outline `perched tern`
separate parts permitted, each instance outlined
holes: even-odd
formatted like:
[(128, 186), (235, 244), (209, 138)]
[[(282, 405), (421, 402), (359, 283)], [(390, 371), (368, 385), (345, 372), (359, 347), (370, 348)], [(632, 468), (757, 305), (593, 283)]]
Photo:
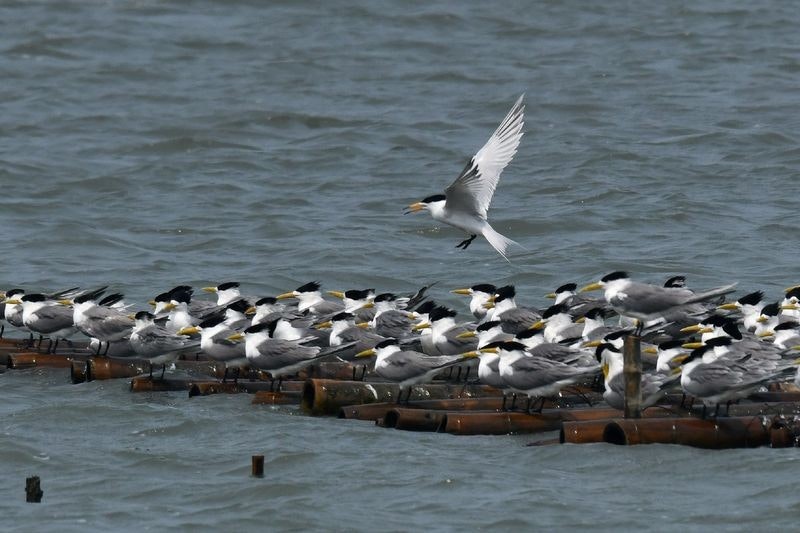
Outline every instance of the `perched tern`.
[(202, 290), (206, 292), (217, 294), (217, 299), (216, 306), (225, 306), (241, 298), (242, 298), (239, 287), (240, 287), (240, 283), (236, 282), (226, 282), (215, 286), (203, 287)]
[(683, 390), (686, 395), (701, 399), (703, 403), (703, 418), (705, 418), (707, 407), (715, 406), (715, 416), (721, 403), (728, 403), (748, 396), (770, 381), (777, 379), (786, 372), (788, 368), (778, 368), (774, 366), (754, 372), (752, 366), (747, 364), (756, 360), (750, 359), (745, 361), (733, 362), (727, 359), (720, 359), (708, 363), (703, 361), (703, 356), (708, 347), (704, 347), (693, 350), (683, 361), (680, 382)]
[(298, 305), (297, 310), (302, 313), (307, 311), (316, 315), (326, 315), (338, 313), (343, 310), (343, 304), (326, 300), (321, 295), (319, 282), (313, 281), (303, 285), (292, 291), (280, 294), (276, 298), (280, 300), (293, 298), (298, 300)]
[[(72, 315), (72, 310), (64, 306), (57, 300), (52, 300), (43, 294), (35, 293), (23, 295), (19, 301), (22, 307), (22, 319), (24, 327), (33, 332), (51, 337), (50, 344), (47, 351), (55, 351), (59, 340), (67, 338), (76, 332)], [(54, 345), (52, 339), (56, 339)]]
[(473, 315), (477, 320), (481, 320), (487, 315), (488, 309), (486, 306), (487, 302), (496, 294), (496, 287), (491, 284), (477, 284), (470, 287), (457, 289), (451, 291), (452, 293), (470, 296), (469, 308)]
[(578, 367), (542, 357), (526, 355), (525, 345), (514, 341), (502, 342), (494, 348), (500, 356), (499, 369), (500, 375), (507, 387), (514, 391), (528, 394), (528, 406), (526, 410), (530, 411), (531, 401), (535, 398), (541, 398), (540, 412), (546, 398), (555, 396), (565, 387), (571, 385), (596, 374), (600, 367), (598, 363), (585, 367)]
[[(607, 343), (601, 343), (596, 350), (596, 356), (601, 365), (604, 378), (605, 390), (603, 394), (604, 399), (612, 408), (623, 410), (625, 394), (625, 378), (623, 372), (623, 355), (618, 349)], [(642, 373), (640, 385), (641, 397), (640, 409), (645, 409), (656, 404), (668, 391), (671, 385), (678, 384), (679, 376), (666, 373)]]
[(637, 331), (639, 335), (646, 322), (657, 320), (663, 320), (666, 315), (683, 306), (709, 300), (734, 291), (736, 284), (732, 284), (697, 293), (685, 288), (667, 288), (631, 280), (626, 272), (616, 271), (605, 276), (598, 282), (582, 287), (581, 292), (603, 289), (605, 299), (617, 313), (623, 316), (633, 318), (639, 321)]
[(517, 150), (522, 135), (524, 104), (522, 95), (518, 99), (503, 121), (487, 142), (470, 160), (459, 176), (442, 194), (432, 195), (407, 207), (406, 214), (424, 210), (428, 210), (435, 220), (449, 224), (466, 232), (470, 237), (459, 243), (456, 247), (466, 249), (478, 235), (483, 235), (493, 248), (507, 260), (507, 248), (513, 241), (494, 230), (487, 220), (488, 210), (502, 171), (512, 159)]
[(517, 306), (515, 299), (516, 293), (516, 288), (512, 285), (509, 285), (498, 288), (496, 292), (485, 305), (487, 308), (491, 309), (486, 318), (488, 320), (500, 320), (503, 324), (503, 328), (505, 332), (516, 334), (528, 328), (541, 319), (541, 313), (537, 310), (526, 307)]
[(149, 360), (151, 364), (164, 364), (174, 361), (182, 354), (194, 351), (199, 351), (199, 341), (190, 339), (155, 323), (155, 315), (146, 311), (138, 311), (134, 317), (135, 322), (130, 335), (130, 344), (137, 356)]
[[(398, 396), (398, 403), (404, 390), (412, 385), (430, 382), (436, 374), (447, 368), (458, 365), (478, 356), (476, 351), (455, 355), (429, 356), (418, 352), (403, 350), (396, 339), (388, 339), (379, 343), (373, 348), (358, 353), (355, 357), (365, 357), (376, 356), (375, 371), (378, 375), (391, 381), (399, 383), (400, 389)], [(411, 392), (409, 387), (408, 391), (409, 397)]]
[(272, 378), (279, 380), (278, 390), (283, 377), (296, 374), (300, 370), (322, 358), (330, 356), (342, 348), (331, 348), (324, 350), (317, 346), (302, 345), (295, 341), (271, 338), (272, 333), (274, 333), (274, 323), (262, 323), (248, 327), (244, 331), (231, 334), (227, 340), (231, 342), (238, 342), (244, 339), (246, 357), (251, 366), (269, 372)]

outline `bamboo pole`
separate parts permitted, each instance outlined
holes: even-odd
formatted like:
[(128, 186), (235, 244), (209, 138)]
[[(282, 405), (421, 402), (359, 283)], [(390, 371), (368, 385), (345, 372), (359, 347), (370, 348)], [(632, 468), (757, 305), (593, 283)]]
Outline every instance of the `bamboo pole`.
[(22, 352), (9, 354), (8, 368), (17, 369), (21, 369), (38, 367), (57, 368), (69, 368), (74, 360), (85, 359), (85, 356), (74, 354), (46, 354), (35, 352)]
[(446, 411), (440, 411), (423, 409), (395, 407), (387, 411), (382, 419), (380, 418), (376, 420), (376, 425), (389, 428), (393, 428), (401, 430), (424, 431), (429, 431), (434, 432), (439, 430), (447, 415)]
[[(789, 402), (772, 404), (749, 404), (730, 407), (732, 416), (705, 420), (696, 417), (650, 417), (651, 409), (645, 410), (643, 419), (635, 420), (614, 418), (564, 421), (559, 439), (563, 443), (585, 443), (610, 442), (619, 444), (660, 443), (684, 444), (706, 448), (759, 446), (770, 440), (777, 447), (784, 445), (793, 445), (800, 432), (800, 427), (795, 429), (793, 425), (781, 422), (785, 416), (792, 420), (797, 412), (798, 404)], [(747, 422), (746, 428), (742, 422)]]
[(287, 391), (283, 390), (278, 392), (268, 391), (258, 391), (255, 393), (251, 403), (254, 405), (299, 405), (301, 401), (302, 393), (301, 391)]
[(642, 374), (640, 337), (631, 335), (624, 338), (623, 367), (625, 388), (624, 409), (624, 415), (626, 419), (636, 419), (641, 418), (641, 378)]
[[(418, 409), (450, 411), (475, 410), (487, 411), (495, 411), (500, 409), (502, 405), (502, 397), (487, 397), (483, 398), (463, 398), (413, 401), (403, 407)], [(393, 402), (381, 402), (377, 403), (345, 406), (339, 409), (338, 418), (365, 420), (375, 420), (385, 417), (386, 413), (399, 406)]]
[(75, 384), (82, 383), (87, 381), (87, 362), (79, 360), (72, 360), (70, 368), (70, 378), (72, 383)]
[[(478, 411), (499, 412), (503, 405), (503, 398), (499, 396), (491, 397), (440, 399), (411, 401), (401, 407), (418, 409), (448, 411)], [(382, 402), (378, 403), (346, 406), (340, 408), (337, 417), (342, 418), (365, 420), (376, 420), (385, 417), (386, 413), (398, 405), (394, 402)], [(566, 396), (558, 400), (564, 405), (575, 405), (585, 404), (585, 396)], [(557, 402), (545, 401), (545, 407), (552, 408), (558, 408)], [(603, 398), (597, 393), (591, 393), (590, 398), (599, 401)], [(510, 405), (511, 401), (507, 400), (506, 406)], [(518, 401), (518, 409), (521, 402)]]
[[(396, 400), (399, 389), (398, 384), (392, 383), (342, 381), (322, 379), (311, 379), (306, 381), (303, 393), (302, 408), (308, 413), (315, 415), (336, 415), (342, 407), (357, 404), (387, 402)], [(410, 401), (425, 399), (468, 397), (478, 397), (496, 395), (498, 390), (487, 386), (463, 384), (428, 384), (411, 387)]]
[[(270, 390), (275, 387), (271, 382), (240, 380), (234, 381), (193, 381), (189, 387), (189, 397), (217, 394), (249, 393), (268, 392), (278, 392)], [(286, 381), (281, 384), (281, 392), (286, 392), (297, 393), (298, 398), (304, 387), (304, 381)]]
[(360, 378), (364, 374), (365, 379), (371, 377), (375, 376), (374, 372), (368, 370), (364, 373), (364, 365), (354, 365), (348, 362), (334, 361), (324, 361), (314, 364), (298, 372), (297, 379), (303, 380), (312, 379), (353, 380), (355, 372), (355, 378)]
[(722, 417), (715, 420), (705, 420), (694, 418), (686, 418), (659, 420), (648, 419), (636, 420), (619, 419), (610, 421), (604, 429), (602, 437), (606, 443), (628, 445), (660, 443), (669, 444), (679, 444), (711, 449), (754, 447), (763, 446), (770, 442), (769, 424), (764, 423), (764, 418), (757, 416), (748, 417)]
[(162, 378), (146, 375), (144, 376), (138, 376), (133, 378), (130, 383), (130, 388), (131, 392), (157, 392), (180, 391), (187, 391), (191, 386), (192, 381), (185, 379)]
[(120, 378), (128, 378), (148, 373), (150, 369), (150, 364), (147, 360), (121, 358), (99, 357), (89, 357), (86, 363), (86, 381), (115, 379)]
[(559, 430), (565, 420), (605, 419), (620, 415), (620, 411), (607, 407), (570, 409), (545, 409), (541, 413), (509, 412), (447, 412), (447, 418), (442, 427), (441, 431), (453, 434), (464, 435), (492, 434), (496, 435), (514, 433), (533, 433)]

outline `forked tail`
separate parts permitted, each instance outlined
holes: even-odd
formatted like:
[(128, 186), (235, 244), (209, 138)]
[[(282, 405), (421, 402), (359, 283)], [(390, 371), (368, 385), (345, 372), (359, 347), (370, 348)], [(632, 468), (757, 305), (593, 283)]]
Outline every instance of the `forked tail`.
[(492, 247), (507, 261), (509, 261), (506, 252), (509, 245), (514, 244), (520, 246), (519, 244), (497, 232), (487, 223), (482, 232), (483, 235)]

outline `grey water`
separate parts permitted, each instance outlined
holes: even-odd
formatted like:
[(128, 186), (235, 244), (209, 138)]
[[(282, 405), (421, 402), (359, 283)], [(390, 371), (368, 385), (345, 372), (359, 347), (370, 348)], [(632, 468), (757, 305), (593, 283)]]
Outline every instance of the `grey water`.
[[(520, 303), (544, 307), (544, 294), (568, 280), (586, 284), (617, 268), (650, 283), (683, 273), (694, 288), (737, 282), (741, 293), (763, 288), (771, 299), (800, 280), (797, 248), (800, 105), (800, 11), (793, 2), (676, 1), (660, 2), (340, 2), (164, 1), (94, 2), (44, 0), (0, 2), (0, 288), (50, 289), (109, 284), (143, 309), (151, 296), (182, 282), (198, 286), (238, 280), (247, 294), (272, 295), (318, 279), (326, 289), (366, 288), (408, 292), (432, 282), (434, 299), (468, 311), (448, 290), (480, 282), (515, 283)], [(756, 449), (715, 452), (661, 445), (625, 448), (608, 445), (525, 447), (531, 436), (462, 437), (383, 430), (370, 423), (307, 417), (292, 407), (254, 407), (245, 395), (188, 399), (184, 393), (130, 394), (125, 380), (72, 385), (62, 370), (25, 370), (0, 374), (0, 504), (4, 531), (161, 530), (568, 530), (572, 529), (745, 530), (794, 526), (800, 506), (795, 488), (797, 450)], [(464, 252), (454, 247), (465, 236), (422, 215), (402, 216), (403, 206), (446, 188), (522, 93), (526, 94), (525, 136), (496, 191), (489, 217), (497, 230), (520, 243), (506, 262), (480, 239)], [(32, 474), (42, 477), (43, 504), (24, 503), (24, 479)], [(250, 455), (266, 455), (266, 478), (249, 478)]]

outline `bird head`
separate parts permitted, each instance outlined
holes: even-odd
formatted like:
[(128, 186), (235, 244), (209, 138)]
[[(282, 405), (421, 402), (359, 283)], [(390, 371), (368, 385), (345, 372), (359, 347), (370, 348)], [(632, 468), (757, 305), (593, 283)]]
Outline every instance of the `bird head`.
[(437, 194), (435, 195), (429, 196), (420, 201), (411, 204), (404, 209), (404, 214), (408, 214), (426, 210), (430, 210), (437, 207), (442, 208), (446, 200), (445, 194)]

